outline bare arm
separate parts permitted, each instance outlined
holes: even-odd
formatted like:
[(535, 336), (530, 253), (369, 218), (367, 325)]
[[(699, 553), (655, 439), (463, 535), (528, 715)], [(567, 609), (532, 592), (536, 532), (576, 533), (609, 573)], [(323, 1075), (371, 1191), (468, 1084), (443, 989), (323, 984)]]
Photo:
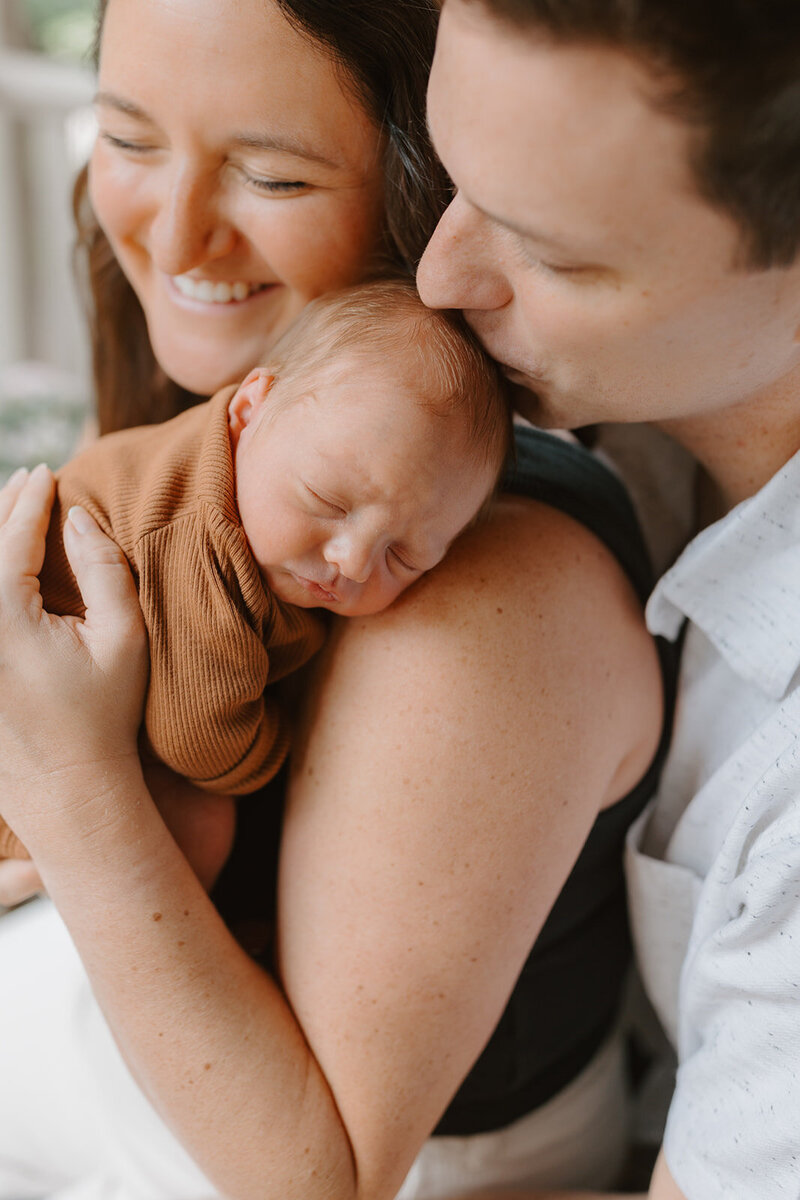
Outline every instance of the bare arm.
[[(151, 763), (144, 769), (147, 787), (168, 829), (206, 891), (210, 890), (217, 879), (230, 853), (235, 835), (236, 809), (233, 797), (205, 792), (157, 763)], [(12, 907), (40, 892), (43, 884), (37, 868), (30, 860), (9, 859), (0, 861), (0, 906)]]
[[(86, 767), (80, 755), (54, 778), (34, 780), (43, 799), (36, 814), (9, 800), (8, 817), (24, 837), (84, 959), (98, 998), (136, 1075), (204, 1171), (230, 1196), (391, 1198), (458, 1083), (488, 1037), (523, 961), (600, 807), (623, 795), (643, 771), (659, 737), (660, 695), (657, 663), (634, 602), (616, 565), (590, 535), (552, 511), (522, 502), (507, 505), (492, 525), (473, 531), (441, 569), (383, 617), (344, 626), (326, 656), (290, 799), (281, 868), (279, 930), (283, 992), (243, 954), (225, 929), (152, 804), (134, 758)], [(54, 691), (52, 654), (31, 634), (24, 661), (43, 654)]]

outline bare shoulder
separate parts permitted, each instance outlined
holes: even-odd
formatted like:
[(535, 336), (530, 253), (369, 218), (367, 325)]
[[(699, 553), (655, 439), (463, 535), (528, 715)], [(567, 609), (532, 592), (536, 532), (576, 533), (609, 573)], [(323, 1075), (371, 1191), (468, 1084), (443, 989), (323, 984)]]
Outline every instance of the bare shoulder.
[(461, 538), (444, 563), (382, 615), (338, 623), (321, 654), (292, 756), (293, 769), (281, 850), (278, 919), (281, 977), (295, 1012), (327, 1078), (337, 1080), (336, 1101), (353, 1139), (361, 1176), (399, 1185), (413, 1158), (494, 1027), (528, 953), (601, 807), (626, 793), (644, 772), (660, 735), (661, 692), (658, 664), (636, 599), (615, 560), (597, 540), (565, 516), (532, 502), (513, 500), (500, 504), (492, 519)]
[(580, 744), (606, 764), (609, 785), (600, 806), (622, 796), (643, 773), (657, 746), (662, 720), (661, 674), (654, 646), (644, 624), (642, 608), (620, 564), (606, 546), (586, 528), (559, 511), (526, 498), (502, 498), (490, 519), (471, 529), (453, 546), (446, 560), (387, 611), (377, 617), (341, 623), (327, 655), (329, 667), (346, 686), (370, 695), (370, 683), (390, 671), (393, 691), (418, 700), (441, 719), (488, 728), (501, 718), (508, 735), (534, 743), (537, 737), (581, 731)]

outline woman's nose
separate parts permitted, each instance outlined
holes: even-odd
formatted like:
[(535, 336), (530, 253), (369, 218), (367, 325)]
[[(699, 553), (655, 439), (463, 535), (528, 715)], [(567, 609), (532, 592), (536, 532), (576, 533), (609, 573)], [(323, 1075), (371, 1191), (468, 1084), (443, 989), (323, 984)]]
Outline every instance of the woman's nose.
[(341, 533), (327, 542), (323, 550), (323, 556), (329, 564), (335, 566), (340, 574), (357, 583), (364, 583), (373, 571), (378, 549), (375, 539), (363, 537), (348, 533)]
[(513, 297), (513, 290), (492, 245), (492, 232), (488, 220), (457, 194), (442, 216), (421, 259), (417, 272), (417, 286), (423, 302), (430, 307), (443, 309), (492, 310), (505, 306)]
[(236, 231), (221, 209), (215, 179), (187, 168), (178, 168), (170, 173), (150, 229), (150, 253), (157, 267), (166, 274), (179, 275), (201, 267), (232, 252), (236, 242)]

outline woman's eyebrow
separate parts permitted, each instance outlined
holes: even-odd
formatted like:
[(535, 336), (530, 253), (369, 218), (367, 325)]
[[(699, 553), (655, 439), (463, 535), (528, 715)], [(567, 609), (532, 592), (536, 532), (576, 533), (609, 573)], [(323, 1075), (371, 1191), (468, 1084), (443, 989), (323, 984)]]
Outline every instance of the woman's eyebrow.
[(112, 108), (124, 113), (154, 124), (152, 117), (143, 109), (132, 101), (109, 91), (98, 91), (94, 98), (94, 104)]
[(341, 168), (345, 164), (339, 159), (323, 153), (295, 134), (271, 132), (269, 133), (243, 133), (235, 136), (232, 140), (234, 144), (246, 148), (258, 150), (274, 151), (286, 154), (326, 166)]

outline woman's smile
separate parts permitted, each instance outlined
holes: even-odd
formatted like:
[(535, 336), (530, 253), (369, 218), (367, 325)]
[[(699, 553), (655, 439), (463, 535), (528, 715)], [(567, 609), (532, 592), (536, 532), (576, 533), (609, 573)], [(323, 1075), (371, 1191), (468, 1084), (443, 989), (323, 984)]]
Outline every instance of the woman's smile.
[(167, 277), (183, 298), (207, 305), (227, 305), (233, 303), (241, 303), (266, 289), (269, 285), (265, 283), (240, 280), (233, 282), (215, 280), (203, 278), (195, 278), (187, 274)]

